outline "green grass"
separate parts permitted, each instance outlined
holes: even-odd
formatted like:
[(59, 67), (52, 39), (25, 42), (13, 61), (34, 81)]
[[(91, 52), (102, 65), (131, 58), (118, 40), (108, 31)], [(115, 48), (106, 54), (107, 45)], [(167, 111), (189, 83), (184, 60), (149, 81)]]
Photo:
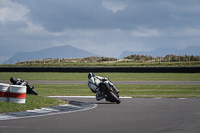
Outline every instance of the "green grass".
[[(132, 85), (134, 84), (129, 85), (117, 84), (118, 85), (114, 85), (120, 90), (120, 96), (142, 97), (200, 97), (200, 86), (198, 85)], [(61, 85), (37, 84), (37, 91), (40, 95), (47, 96), (45, 95), (60, 96), (91, 96), (96, 94), (92, 93), (86, 84), (84, 85), (77, 85), (69, 84)]]
[(55, 85), (51, 84), (38, 84), (34, 86), (37, 86), (36, 91), (40, 94), (38, 95), (45, 96), (84, 96), (93, 95), (93, 94), (88, 87), (87, 84), (58, 84)]
[[(107, 77), (112, 81), (200, 81), (200, 73), (95, 73), (95, 75), (98, 75), (103, 77)], [(48, 73), (43, 72), (39, 73), (35, 73), (15, 72), (0, 72), (0, 80), (9, 80), (11, 76), (12, 77), (25, 79), (27, 81), (32, 81), (39, 80), (43, 81), (47, 80), (52, 81), (85, 81), (89, 80), (87, 78), (88, 73), (52, 73), (54, 72)]]
[(0, 113), (16, 112), (30, 110), (37, 109), (45, 107), (55, 106), (58, 105), (66, 103), (63, 101), (50, 98), (46, 97), (31, 95), (27, 95), (26, 99), (26, 103), (24, 104), (14, 103), (4, 102), (0, 102)]
[(63, 73), (43, 72), (39, 73), (31, 72), (0, 72), (0, 80), (9, 80), (10, 78), (11, 77), (25, 79), (27, 81), (33, 81), (38, 80), (45, 81), (43, 80), (56, 81), (82, 81), (87, 80), (87, 73)]
[(198, 85), (117, 85), (117, 86), (120, 90), (120, 94), (123, 96), (140, 97), (200, 97), (200, 86)]

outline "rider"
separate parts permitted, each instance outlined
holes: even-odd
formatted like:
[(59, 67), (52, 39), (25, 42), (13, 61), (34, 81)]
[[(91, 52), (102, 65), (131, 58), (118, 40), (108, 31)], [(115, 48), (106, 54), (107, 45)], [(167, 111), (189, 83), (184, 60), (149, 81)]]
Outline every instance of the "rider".
[(25, 82), (24, 81), (23, 79), (19, 79), (15, 80), (12, 76), (10, 79), (10, 82), (14, 85), (21, 85)]
[(13, 85), (19, 85), (26, 86), (27, 92), (25, 93), (30, 94), (38, 95), (36, 91), (34, 90), (34, 86), (31, 87), (29, 83), (28, 82), (23, 80), (24, 79), (14, 79), (14, 77), (12, 77), (11, 76), (10, 81)]
[(105, 77), (95, 76), (94, 73), (90, 72), (88, 75), (88, 86), (93, 93), (96, 93), (96, 100), (98, 100), (98, 101), (104, 98), (104, 96), (100, 93), (99, 88), (99, 83), (106, 81), (107, 81), (112, 88), (116, 90), (117, 93), (119, 93), (119, 92), (112, 82), (107, 78)]

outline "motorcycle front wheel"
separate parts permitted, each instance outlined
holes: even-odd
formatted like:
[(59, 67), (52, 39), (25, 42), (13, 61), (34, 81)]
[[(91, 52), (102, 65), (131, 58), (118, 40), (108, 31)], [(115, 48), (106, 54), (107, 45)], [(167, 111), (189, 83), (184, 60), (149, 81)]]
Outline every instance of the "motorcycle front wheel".
[(112, 102), (117, 102), (115, 103), (120, 104), (121, 102), (121, 101), (118, 96), (115, 95), (114, 92), (110, 91), (108, 93), (109, 97), (109, 101)]

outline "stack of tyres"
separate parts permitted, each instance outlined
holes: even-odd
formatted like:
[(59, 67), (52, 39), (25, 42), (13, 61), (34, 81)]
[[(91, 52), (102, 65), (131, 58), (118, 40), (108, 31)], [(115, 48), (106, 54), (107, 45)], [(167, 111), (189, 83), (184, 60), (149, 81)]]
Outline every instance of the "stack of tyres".
[(0, 83), (0, 102), (8, 102), (9, 89), (10, 85), (8, 84)]
[(26, 101), (26, 86), (16, 85), (10, 85), (9, 96), (9, 102), (20, 103), (25, 103)]

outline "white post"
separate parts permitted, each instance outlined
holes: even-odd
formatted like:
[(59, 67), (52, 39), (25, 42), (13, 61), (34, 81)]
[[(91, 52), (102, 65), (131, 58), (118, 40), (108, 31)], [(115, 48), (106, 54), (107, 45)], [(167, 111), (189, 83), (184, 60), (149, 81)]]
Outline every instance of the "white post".
[(159, 57), (159, 64), (161, 64), (161, 57)]
[(189, 54), (188, 58), (189, 64), (190, 62), (190, 56)]

